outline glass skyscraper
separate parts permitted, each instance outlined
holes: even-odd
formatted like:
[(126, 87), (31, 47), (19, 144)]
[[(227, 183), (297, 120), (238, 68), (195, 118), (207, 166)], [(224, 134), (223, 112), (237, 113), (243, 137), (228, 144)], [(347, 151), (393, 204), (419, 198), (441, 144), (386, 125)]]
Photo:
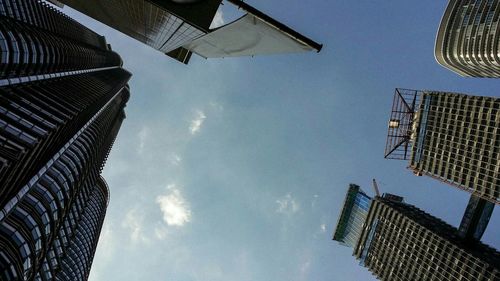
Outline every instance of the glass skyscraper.
[(179, 4), (174, 1), (138, 0), (108, 0), (104, 1), (96, 0), (80, 1), (64, 0), (59, 2), (67, 5), (90, 16), (103, 23), (164, 53), (172, 51), (208, 32), (210, 24), (220, 4), (220, 0), (198, 1), (198, 3), (184, 4)]
[(59, 12), (41, 0), (0, 0), (0, 187), (0, 280), (87, 280), (109, 199), (109, 189), (100, 174), (125, 115), (124, 108), (130, 96), (127, 83), (131, 74), (123, 69), (120, 56), (111, 50), (105, 39)]

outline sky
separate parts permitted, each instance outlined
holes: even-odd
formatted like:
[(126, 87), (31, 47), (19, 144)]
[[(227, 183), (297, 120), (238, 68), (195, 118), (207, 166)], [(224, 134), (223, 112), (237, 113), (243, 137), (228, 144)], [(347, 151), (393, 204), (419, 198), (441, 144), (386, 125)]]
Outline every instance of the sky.
[[(137, 280), (184, 281), (285, 280), (293, 281), (350, 280), (376, 280), (373, 276), (352, 257), (352, 249), (340, 245), (331, 239), (349, 183), (356, 183), (372, 196), (371, 179), (376, 178), (382, 191), (404, 196), (406, 201), (455, 226), (459, 224), (469, 198), (467, 193), (432, 179), (412, 175), (405, 161), (385, 160), (383, 155), (393, 94), (396, 87), (449, 91), (499, 97), (500, 81), (492, 79), (463, 78), (436, 64), (433, 53), (436, 32), (447, 1), (425, 0), (416, 1), (330, 0), (248, 0), (247, 2), (311, 38), (324, 44), (322, 52), (245, 58), (205, 59), (194, 56), (186, 67), (159, 52), (66, 7), (63, 11), (103, 36), (122, 57), (125, 68), (133, 74), (130, 84), (131, 98), (126, 108), (127, 115), (103, 173), (110, 187), (111, 197), (90, 276), (91, 281)], [(500, 211), (497, 207), (482, 241), (500, 249)], [(227, 3), (217, 16), (218, 25), (228, 21), (236, 15)]]

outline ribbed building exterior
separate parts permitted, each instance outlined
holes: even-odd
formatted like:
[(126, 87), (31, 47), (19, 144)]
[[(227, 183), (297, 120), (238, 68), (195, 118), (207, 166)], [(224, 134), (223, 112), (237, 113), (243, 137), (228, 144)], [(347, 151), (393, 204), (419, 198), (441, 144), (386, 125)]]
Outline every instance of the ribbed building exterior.
[(375, 197), (372, 202), (365, 226), (357, 245), (354, 249), (354, 256), (361, 260), (362, 264), (370, 270), (379, 280), (448, 280), (493, 281), (500, 280), (500, 253), (494, 249), (474, 240), (465, 241), (459, 237), (457, 229), (409, 204), (381, 197)]
[(39, 0), (0, 0), (0, 187), (0, 280), (87, 280), (109, 199), (108, 187), (100, 174), (125, 115), (124, 108), (130, 96), (127, 84), (131, 74), (123, 69), (121, 59), (106, 43), (105, 39)]
[[(409, 167), (418, 175), (427, 175), (450, 184), (496, 204), (500, 204), (500, 98), (476, 96), (455, 93), (431, 91), (424, 91), (396, 89), (395, 104), (406, 104), (402, 107), (394, 106), (389, 128), (388, 146), (386, 148), (386, 158), (395, 152), (396, 145), (403, 147), (406, 155), (403, 159), (409, 159)], [(396, 112), (406, 112), (401, 114)]]
[[(360, 265), (367, 267), (378, 279), (387, 281), (400, 280), (410, 281), (419, 280), (448, 280), (493, 281), (500, 280), (500, 253), (494, 249), (489, 247), (474, 239), (463, 239), (457, 229), (413, 206), (404, 202), (402, 197), (390, 194), (386, 194), (370, 199), (369, 208), (361, 223), (356, 223), (356, 240), (354, 244), (346, 244), (344, 238), (339, 235), (343, 230), (345, 223), (341, 221), (345, 214), (345, 210), (349, 208), (350, 202), (353, 192), (351, 184), (333, 239), (353, 248), (353, 255), (360, 261)], [(355, 216), (347, 216), (348, 220), (359, 219)]]
[(500, 77), (500, 26), (499, 24), (500, 12), (499, 0), (450, 0), (442, 19), (437, 36), (435, 50), (435, 56), (437, 61), (443, 66), (463, 76), (482, 77)]

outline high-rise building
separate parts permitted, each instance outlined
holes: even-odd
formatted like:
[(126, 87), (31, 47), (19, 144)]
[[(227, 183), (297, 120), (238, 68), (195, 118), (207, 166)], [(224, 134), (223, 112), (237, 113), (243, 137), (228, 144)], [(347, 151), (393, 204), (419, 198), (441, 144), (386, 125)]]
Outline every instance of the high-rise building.
[(498, 0), (450, 0), (442, 19), (437, 35), (435, 50), (435, 56), (437, 61), (443, 66), (463, 76), (484, 77), (500, 77), (500, 54), (499, 50), (500, 44), (500, 25), (499, 18), (500, 6)]
[(227, 0), (247, 12), (244, 16), (224, 26), (213, 29), (209, 28), (223, 0), (200, 0), (196, 1), (176, 0), (172, 1), (154, 0), (58, 0), (65, 4), (115, 29), (152, 47), (182, 62), (187, 64), (193, 52), (205, 58), (241, 56), (296, 52), (315, 50), (320, 51), (322, 45), (315, 42), (240, 0)]
[(127, 83), (131, 74), (123, 69), (120, 56), (111, 50), (105, 39), (59, 12), (41, 0), (0, 0), (0, 250), (0, 280), (87, 280), (105, 214), (109, 196), (108, 188), (100, 174), (125, 115), (124, 108), (130, 95)]
[(461, 223), (459, 227), (459, 236), (465, 239), (473, 239), (480, 240), (486, 229), (489, 222), (494, 209), (495, 204), (486, 200), (473, 195), (472, 194), (468, 203), (462, 219)]
[[(500, 253), (474, 239), (466, 240), (459, 236), (457, 229), (411, 205), (403, 202), (403, 198), (385, 193), (383, 196), (377, 196), (370, 201), (370, 207), (363, 222), (355, 222), (357, 241), (352, 247), (354, 256), (380, 280), (485, 280), (492, 281), (500, 279)], [(341, 244), (345, 245), (344, 238), (335, 236), (345, 228), (343, 220), (355, 220), (360, 217), (356, 215), (345, 216), (344, 210), (349, 209), (348, 205), (353, 192), (350, 187), (341, 215), (341, 219), (335, 231), (334, 240), (340, 240)]]
[(389, 123), (388, 135), (385, 152), (385, 158), (409, 159), (409, 167), (416, 175), (427, 175), (469, 192), (476, 196), (497, 204), (500, 202), (500, 98), (476, 96), (455, 93), (396, 89), (392, 111)]
[(333, 238), (335, 240), (346, 246), (353, 248), (359, 239), (365, 221), (367, 216), (371, 201), (371, 198), (362, 191), (358, 185), (352, 184), (349, 187), (337, 226)]

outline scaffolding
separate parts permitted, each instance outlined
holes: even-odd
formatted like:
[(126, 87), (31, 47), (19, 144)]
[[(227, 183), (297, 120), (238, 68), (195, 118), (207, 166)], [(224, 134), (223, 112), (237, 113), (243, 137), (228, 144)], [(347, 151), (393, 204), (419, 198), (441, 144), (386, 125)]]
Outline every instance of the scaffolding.
[(396, 88), (393, 100), (393, 104), (388, 127), (388, 131), (385, 149), (385, 153), (384, 158), (389, 159), (405, 160), (409, 159), (409, 152), (411, 149), (412, 143), (411, 139), (413, 128), (414, 117), (418, 107), (423, 91)]

